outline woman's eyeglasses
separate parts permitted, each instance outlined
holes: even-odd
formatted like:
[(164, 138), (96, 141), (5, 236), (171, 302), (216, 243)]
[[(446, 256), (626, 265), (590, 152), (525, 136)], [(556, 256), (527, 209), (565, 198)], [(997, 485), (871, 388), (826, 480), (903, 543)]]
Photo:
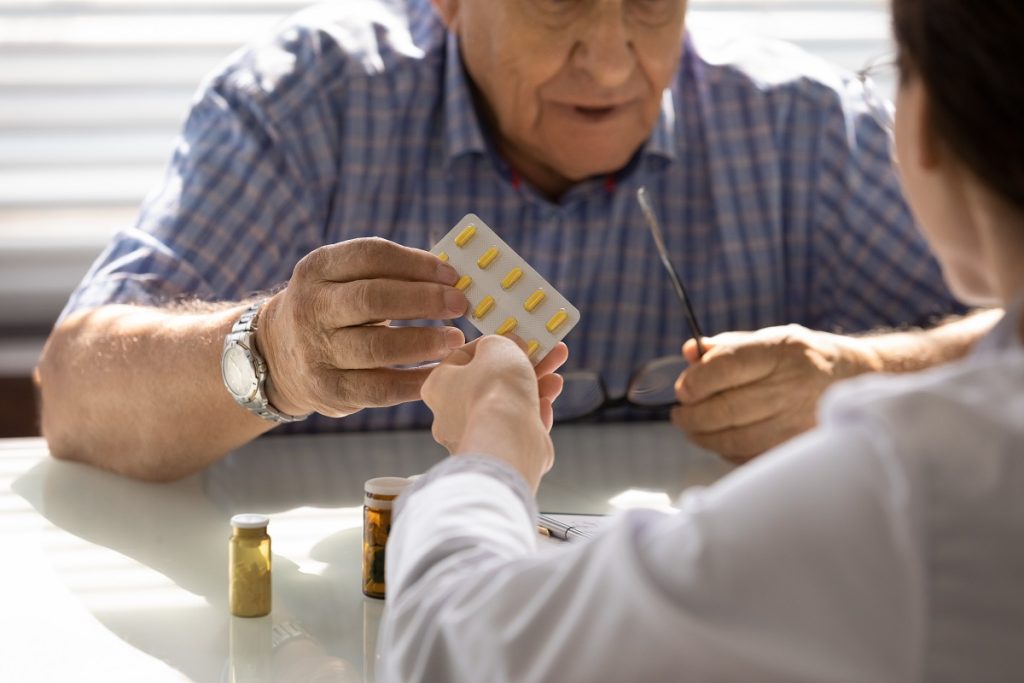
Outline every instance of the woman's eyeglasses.
[[(625, 395), (615, 398), (610, 397), (602, 377), (596, 371), (572, 371), (563, 373), (563, 391), (553, 406), (555, 421), (584, 419), (606, 409), (626, 405), (649, 410), (660, 410), (676, 404), (675, 381), (687, 366), (686, 361), (680, 354), (653, 359), (641, 366), (629, 380)], [(683, 306), (693, 336), (697, 344), (698, 356), (705, 354), (701, 330), (683, 284), (670, 259), (657, 218), (649, 201), (645, 187), (637, 190), (637, 199), (663, 265)]]
[(881, 95), (878, 89), (877, 84), (894, 84), (898, 79), (898, 58), (892, 55), (884, 55), (872, 59), (861, 69), (856, 72), (856, 76), (862, 87), (864, 101), (870, 114), (874, 118), (881, 128), (891, 136), (893, 132), (894, 108), (892, 102)]

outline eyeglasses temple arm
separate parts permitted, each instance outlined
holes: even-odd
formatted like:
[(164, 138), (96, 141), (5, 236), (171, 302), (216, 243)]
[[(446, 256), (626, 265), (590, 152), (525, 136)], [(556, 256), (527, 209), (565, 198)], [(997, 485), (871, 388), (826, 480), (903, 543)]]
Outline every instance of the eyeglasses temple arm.
[(687, 317), (697, 345), (698, 357), (702, 357), (706, 351), (701, 340), (703, 335), (700, 327), (697, 322), (691, 303), (680, 279), (668, 255), (659, 224), (648, 199), (645, 187), (640, 187), (637, 191), (637, 199), (645, 218), (648, 227), (653, 237), (661, 260), (669, 275), (677, 295), (684, 305)]

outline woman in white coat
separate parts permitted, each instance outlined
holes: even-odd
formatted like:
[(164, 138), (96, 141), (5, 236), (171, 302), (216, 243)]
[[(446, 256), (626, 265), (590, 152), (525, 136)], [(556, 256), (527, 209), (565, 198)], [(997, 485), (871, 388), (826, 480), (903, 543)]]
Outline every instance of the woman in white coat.
[(536, 555), (533, 492), (551, 464), (550, 403), (561, 387), (552, 371), (565, 357), (561, 347), (536, 377), (524, 354), (509, 340), (489, 336), (452, 355), (430, 376), (422, 395), (435, 412), (434, 435), (456, 455), (430, 470), (402, 499), (387, 553), (389, 603), (380, 638), (384, 678), (409, 681), (926, 680), (1024, 679), (1024, 137), (1024, 76), (1019, 68), (1024, 12), (1021, 0), (893, 0), (900, 80), (895, 123), (896, 153), (909, 200), (953, 290), (967, 303), (1005, 307), (1006, 317), (967, 360), (916, 375), (862, 377), (834, 388), (821, 403), (818, 427), (703, 490), (684, 495), (677, 515), (636, 511), (622, 516), (602, 536), (557, 555)]

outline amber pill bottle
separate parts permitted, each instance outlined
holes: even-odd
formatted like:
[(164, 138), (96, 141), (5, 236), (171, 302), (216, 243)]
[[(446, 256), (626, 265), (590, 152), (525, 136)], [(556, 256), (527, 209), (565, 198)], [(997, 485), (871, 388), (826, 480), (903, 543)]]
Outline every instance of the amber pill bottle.
[(385, 547), (391, 526), (393, 504), (395, 499), (410, 483), (408, 479), (401, 477), (381, 477), (367, 480), (364, 487), (362, 576), (363, 593), (368, 596), (383, 599), (385, 595)]
[(241, 617), (261, 617), (271, 612), (271, 541), (267, 529), (270, 519), (264, 514), (238, 514), (231, 518), (232, 532), (229, 543), (229, 600), (231, 614)]

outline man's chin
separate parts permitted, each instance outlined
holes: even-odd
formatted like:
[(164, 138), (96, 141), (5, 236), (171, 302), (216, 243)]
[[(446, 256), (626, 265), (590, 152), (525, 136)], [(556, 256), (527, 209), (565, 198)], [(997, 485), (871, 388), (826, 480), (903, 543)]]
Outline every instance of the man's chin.
[(559, 174), (573, 182), (580, 182), (595, 177), (604, 176), (617, 173), (627, 165), (635, 152), (628, 152), (621, 150), (604, 154), (593, 154), (593, 150), (589, 150), (574, 157), (571, 152), (564, 153), (558, 163), (554, 165)]

